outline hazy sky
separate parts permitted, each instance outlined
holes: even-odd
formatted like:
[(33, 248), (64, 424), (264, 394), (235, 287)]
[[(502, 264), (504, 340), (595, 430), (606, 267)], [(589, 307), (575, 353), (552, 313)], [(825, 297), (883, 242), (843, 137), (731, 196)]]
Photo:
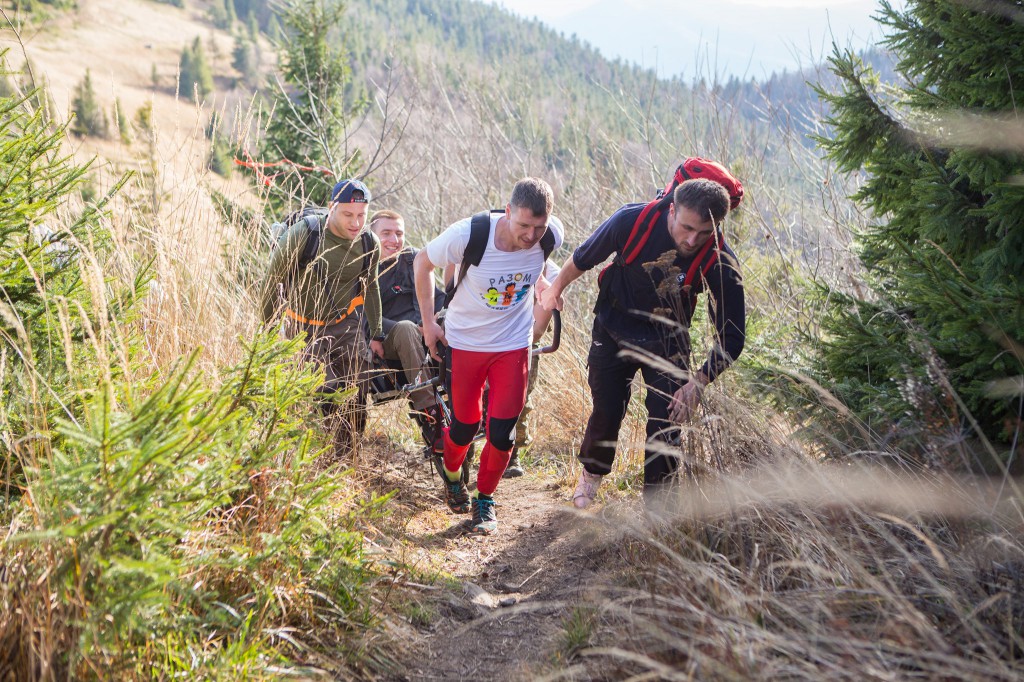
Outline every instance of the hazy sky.
[[(876, 43), (881, 36), (881, 26), (871, 18), (881, 6), (877, 0), (650, 0), (491, 0), (524, 17), (536, 17), (567, 35), (575, 34), (612, 58), (618, 57), (657, 69), (660, 75), (713, 76), (765, 77), (773, 71), (792, 70), (818, 62), (830, 53), (833, 39), (839, 46), (861, 48)], [(902, 8), (904, 0), (894, 0), (893, 5)]]

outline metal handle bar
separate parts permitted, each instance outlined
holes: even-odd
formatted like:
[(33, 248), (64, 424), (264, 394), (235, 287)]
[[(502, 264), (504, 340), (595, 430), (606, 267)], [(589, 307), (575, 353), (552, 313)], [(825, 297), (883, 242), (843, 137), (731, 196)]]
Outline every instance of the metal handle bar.
[(535, 356), (543, 354), (553, 353), (559, 349), (562, 325), (561, 320), (560, 311), (555, 308), (552, 312), (553, 329), (552, 332), (552, 342), (547, 346), (531, 350), (531, 355)]

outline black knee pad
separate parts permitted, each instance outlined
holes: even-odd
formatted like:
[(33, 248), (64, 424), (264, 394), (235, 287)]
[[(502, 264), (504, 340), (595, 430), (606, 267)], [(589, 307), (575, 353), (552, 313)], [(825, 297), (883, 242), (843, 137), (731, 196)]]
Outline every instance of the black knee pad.
[(494, 448), (500, 451), (506, 451), (511, 450), (514, 445), (514, 431), (519, 417), (502, 419), (489, 418), (488, 423), (488, 440)]
[(479, 422), (473, 423), (466, 423), (453, 419), (449, 431), (449, 437), (456, 445), (467, 445), (471, 443), (479, 427)]

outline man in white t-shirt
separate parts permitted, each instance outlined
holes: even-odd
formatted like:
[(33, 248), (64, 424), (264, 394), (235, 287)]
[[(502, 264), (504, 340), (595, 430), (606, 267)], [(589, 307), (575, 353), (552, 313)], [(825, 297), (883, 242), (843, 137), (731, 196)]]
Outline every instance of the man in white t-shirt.
[[(526, 399), (534, 321), (535, 288), (548, 284), (542, 277), (545, 255), (541, 240), (550, 228), (556, 249), (564, 238), (559, 223), (549, 225), (554, 193), (545, 181), (527, 177), (516, 183), (504, 213), (491, 213), (488, 240), (478, 265), (465, 268), (447, 310), (444, 330), (434, 319), (423, 319), (423, 336), (428, 349), (436, 358), (438, 340), (451, 348), (453, 421), (445, 433), (444, 466), (446, 475), (445, 498), (450, 509), (457, 513), (472, 512), (472, 531), (485, 534), (493, 533), (497, 527), (493, 495), (508, 463), (513, 444), (515, 426)], [(432, 305), (434, 269), (462, 264), (471, 233), (471, 218), (454, 223), (416, 255), (414, 266), (417, 295), (422, 310)], [(481, 453), (476, 493), (471, 501), (466, 485), (461, 480), (461, 467), (482, 417), (482, 399), (485, 383), (489, 385), (487, 417), (487, 441)]]

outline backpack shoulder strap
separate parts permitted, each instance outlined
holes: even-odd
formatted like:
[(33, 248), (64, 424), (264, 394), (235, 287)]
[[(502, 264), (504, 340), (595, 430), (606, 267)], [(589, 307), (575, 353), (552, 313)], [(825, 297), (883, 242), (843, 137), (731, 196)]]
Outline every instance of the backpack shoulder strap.
[(705, 275), (718, 260), (720, 251), (724, 246), (724, 240), (720, 231), (716, 230), (715, 235), (709, 239), (694, 258), (687, 272), (683, 283), (684, 287), (692, 286), (697, 278), (698, 274)]
[(360, 235), (364, 252), (362, 267), (363, 272), (368, 272), (371, 266), (372, 258), (373, 253), (376, 247), (376, 244), (372, 234), (368, 229), (365, 229)]
[(298, 270), (301, 272), (316, 258), (319, 252), (322, 239), (322, 232), (323, 226), (320, 217), (316, 215), (306, 215), (301, 219), (306, 223), (308, 231), (306, 242), (299, 257), (298, 264)]
[(646, 205), (637, 218), (625, 245), (618, 255), (623, 265), (627, 265), (635, 261), (642, 249), (646, 244), (658, 220), (672, 201), (672, 196), (653, 201)]
[(671, 197), (658, 199), (647, 204), (641, 211), (636, 219), (624, 246), (612, 261), (601, 270), (598, 277), (599, 285), (603, 283), (607, 271), (612, 267), (617, 265), (623, 267), (634, 262), (647, 242), (660, 216), (672, 200)]
[(489, 239), (491, 224), (490, 218), (492, 211), (486, 210), (473, 215), (471, 219), (470, 235), (457, 276), (447, 289), (445, 307), (451, 303), (458, 287), (464, 278), (470, 266), (478, 266), (481, 261)]
[(480, 211), (472, 217), (470, 236), (464, 255), (460, 271), (460, 280), (469, 265), (478, 266), (485, 252), (491, 229), (491, 211)]
[(690, 303), (690, 311), (691, 317), (696, 309), (697, 299), (696, 294), (692, 293), (694, 289), (694, 285), (698, 278), (698, 274), (702, 278), (706, 276), (711, 269), (720, 259), (720, 253), (725, 247), (724, 238), (720, 230), (716, 230), (715, 234), (702, 248), (694, 258), (686, 273), (683, 283), (683, 291), (689, 295)]
[(545, 232), (540, 241), (544, 256), (545, 264), (555, 248), (555, 238), (550, 229)]

